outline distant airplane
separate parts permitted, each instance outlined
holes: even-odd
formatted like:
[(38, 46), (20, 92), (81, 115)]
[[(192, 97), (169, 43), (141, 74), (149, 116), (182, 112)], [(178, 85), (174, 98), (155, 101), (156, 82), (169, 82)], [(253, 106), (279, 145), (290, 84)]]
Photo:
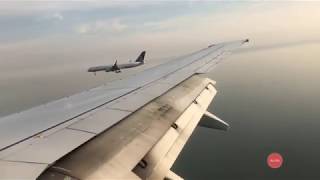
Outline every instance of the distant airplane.
[(136, 58), (135, 62), (132, 62), (124, 64), (117, 64), (117, 59), (114, 64), (115, 65), (102, 66), (98, 66), (89, 68), (88, 71), (89, 72), (93, 72), (95, 73), (99, 71), (111, 72), (120, 73), (121, 71), (121, 69), (131, 68), (139, 66), (144, 64), (145, 51), (144, 51), (142, 52), (141, 52), (137, 59)]

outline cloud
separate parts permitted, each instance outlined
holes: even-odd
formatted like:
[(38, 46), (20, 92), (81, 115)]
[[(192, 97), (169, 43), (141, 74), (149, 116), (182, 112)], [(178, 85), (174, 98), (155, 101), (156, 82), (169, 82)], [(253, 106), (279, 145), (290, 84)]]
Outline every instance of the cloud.
[(118, 33), (123, 31), (127, 29), (129, 27), (118, 19), (116, 17), (115, 19), (105, 20), (98, 20), (92, 23), (86, 23), (78, 25), (75, 29), (77, 33), (82, 34), (92, 34), (104, 32), (109, 33)]
[(287, 42), (305, 40), (320, 36), (320, 26), (318, 22), (320, 15), (318, 8), (320, 4), (318, 1), (313, 3), (254, 3), (244, 6), (240, 6), (232, 11), (227, 9), (226, 12), (208, 12), (188, 15), (184, 15), (173, 18), (157, 21), (144, 23), (145, 29), (151, 29), (151, 32), (143, 32), (142, 37), (150, 39), (147, 37), (151, 35), (153, 39), (159, 39), (159, 42), (170, 39), (175, 42), (180, 41), (183, 45), (183, 41), (198, 42), (207, 42), (211, 41), (215, 42), (245, 38), (251, 38), (253, 43), (266, 43)]
[(60, 21), (64, 20), (64, 17), (61, 13), (57, 12), (53, 12), (55, 13), (51, 13), (47, 15), (39, 17), (37, 20), (42, 21), (52, 20), (55, 21)]
[(0, 1), (0, 16), (23, 16), (39, 14), (58, 11), (60, 12), (69, 11), (77, 11), (93, 9), (102, 8), (129, 7), (127, 8), (133, 7), (137, 7), (156, 3), (156, 1), (144, 1), (126, 0), (109, 1), (91, 0), (70, 0), (66, 1), (54, 0), (49, 1), (47, 0), (32, 0), (34, 1), (26, 0), (13, 0), (11, 1)]
[(54, 13), (51, 17), (52, 19), (59, 20), (63, 20), (64, 19), (64, 15), (63, 17), (60, 13)]

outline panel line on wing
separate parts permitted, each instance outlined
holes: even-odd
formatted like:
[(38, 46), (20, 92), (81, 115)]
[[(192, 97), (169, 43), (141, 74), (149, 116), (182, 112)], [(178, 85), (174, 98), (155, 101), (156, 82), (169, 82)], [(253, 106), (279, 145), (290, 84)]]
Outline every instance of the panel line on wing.
[(0, 161), (7, 162), (20, 163), (33, 164), (46, 165), (50, 165), (48, 163), (36, 162), (27, 161), (13, 160), (0, 160)]
[(83, 132), (95, 135), (96, 135), (98, 134), (90, 131), (79, 129), (72, 128), (70, 127), (66, 127), (66, 129), (77, 131)]

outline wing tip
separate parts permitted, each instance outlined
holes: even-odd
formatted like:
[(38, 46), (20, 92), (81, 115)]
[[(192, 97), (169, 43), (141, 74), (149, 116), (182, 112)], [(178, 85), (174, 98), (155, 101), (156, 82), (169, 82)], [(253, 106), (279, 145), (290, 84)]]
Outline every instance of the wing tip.
[[(250, 41), (249, 38), (247, 38), (245, 39), (236, 41), (224, 42), (225, 43), (238, 42), (242, 42), (242, 44), (247, 43)], [(218, 44), (211, 44), (207, 46), (209, 47), (207, 48), (210, 48), (217, 45)]]

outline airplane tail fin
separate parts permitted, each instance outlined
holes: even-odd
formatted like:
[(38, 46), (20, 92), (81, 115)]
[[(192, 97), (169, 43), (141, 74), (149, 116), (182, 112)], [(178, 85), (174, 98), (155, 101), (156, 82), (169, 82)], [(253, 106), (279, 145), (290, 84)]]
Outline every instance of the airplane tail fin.
[(142, 52), (141, 53), (138, 57), (135, 62), (140, 62), (144, 63), (144, 59), (145, 55), (146, 52), (144, 51)]

